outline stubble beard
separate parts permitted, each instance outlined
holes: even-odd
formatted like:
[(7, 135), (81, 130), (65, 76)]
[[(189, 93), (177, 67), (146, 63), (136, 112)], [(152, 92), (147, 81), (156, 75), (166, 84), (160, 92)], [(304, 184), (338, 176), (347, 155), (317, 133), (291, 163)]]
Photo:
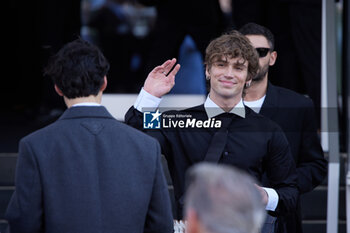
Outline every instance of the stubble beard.
[(254, 82), (258, 82), (262, 81), (268, 72), (269, 70), (269, 65), (267, 65), (263, 67), (262, 68), (252, 80)]

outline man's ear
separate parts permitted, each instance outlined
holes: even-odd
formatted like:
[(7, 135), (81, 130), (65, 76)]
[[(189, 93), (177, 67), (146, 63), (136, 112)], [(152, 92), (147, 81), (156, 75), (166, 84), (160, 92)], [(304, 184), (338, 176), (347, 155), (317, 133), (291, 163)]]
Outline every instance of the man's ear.
[(200, 228), (201, 230), (200, 224), (197, 213), (196, 213), (194, 209), (190, 208), (187, 210), (186, 217), (186, 222), (187, 220), (186, 229), (186, 233), (200, 233)]
[(248, 80), (250, 81), (246, 81), (245, 86), (247, 88), (251, 86), (252, 79)]
[(205, 73), (206, 77), (210, 77), (210, 74), (207, 66), (206, 65)]
[(274, 51), (272, 52), (271, 53), (269, 62), (269, 66), (273, 66), (275, 64), (277, 57), (277, 53), (278, 52)]
[(59, 96), (64, 96), (63, 92), (59, 89), (57, 85), (55, 83), (54, 87), (56, 92)]
[(206, 66), (205, 73), (205, 77), (208, 82), (210, 79), (210, 73), (207, 67)]
[(103, 83), (100, 89), (101, 92), (102, 90), (102, 92), (106, 89), (107, 85), (107, 78), (105, 75), (104, 78)]

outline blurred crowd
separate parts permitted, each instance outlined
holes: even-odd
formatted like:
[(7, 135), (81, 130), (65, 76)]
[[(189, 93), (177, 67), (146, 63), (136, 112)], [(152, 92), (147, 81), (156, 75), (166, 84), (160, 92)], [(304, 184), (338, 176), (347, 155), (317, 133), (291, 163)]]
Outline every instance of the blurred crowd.
[(108, 75), (109, 84), (106, 93), (137, 93), (145, 80), (147, 73), (167, 59), (176, 57), (183, 68), (177, 76), (176, 85), (171, 93), (192, 94), (206, 94), (203, 56), (206, 47), (212, 39), (229, 30), (236, 29), (249, 22), (254, 22), (267, 27), (273, 32), (276, 38), (276, 50), (279, 54), (279, 59), (270, 73), (271, 82), (309, 96), (313, 99), (317, 110), (320, 105), (321, 16), (321, 0), (302, 0), (201, 0), (162, 0), (55, 0), (30, 2), (19, 0), (4, 3), (5, 7), (11, 14), (11, 23), (4, 26), (6, 45), (4, 56), (6, 60), (3, 68), (12, 76), (6, 80), (1, 92), (4, 97), (11, 97), (4, 107), (24, 109), (30, 112), (45, 114), (51, 112), (54, 105), (56, 109), (64, 108), (63, 103), (52, 93), (52, 83), (42, 75), (42, 69), (50, 55), (54, 54), (65, 43), (79, 36), (99, 46), (111, 64), (111, 69)]

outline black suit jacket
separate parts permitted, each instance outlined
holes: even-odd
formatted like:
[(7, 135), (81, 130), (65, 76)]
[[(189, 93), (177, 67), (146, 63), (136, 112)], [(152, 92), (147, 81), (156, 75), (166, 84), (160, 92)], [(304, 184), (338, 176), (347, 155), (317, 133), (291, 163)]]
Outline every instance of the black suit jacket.
[[(260, 111), (261, 114), (276, 122), (282, 129), (285, 133), (291, 148), (292, 154), (297, 167), (298, 181), (298, 188), (301, 194), (311, 191), (322, 182), (326, 175), (327, 171), (327, 162), (324, 158), (323, 150), (322, 150), (316, 128), (316, 121), (314, 105), (311, 99), (295, 92), (287, 89), (275, 86), (269, 82), (265, 100)], [(299, 204), (298, 211), (290, 215), (283, 220), (287, 225), (287, 232), (301, 232), (301, 213)]]
[[(270, 186), (276, 190), (279, 196), (279, 202), (275, 214), (284, 214), (294, 209), (296, 205), (298, 193), (296, 186), (296, 177), (295, 166), (287, 140), (279, 127), (272, 121), (254, 112), (250, 109), (246, 107), (246, 119), (232, 114), (234, 118), (228, 128), (228, 141), (219, 161), (219, 163), (223, 163), (233, 165), (246, 171), (261, 181), (263, 173), (266, 173), (271, 181)], [(185, 189), (185, 174), (188, 168), (194, 164), (203, 161), (208, 150), (209, 145), (213, 136), (217, 129), (193, 128), (161, 128), (163, 129), (147, 130), (147, 133), (157, 138), (161, 144), (162, 152), (165, 156), (167, 160), (170, 173), (172, 177), (177, 207), (177, 217), (181, 219), (182, 215), (183, 196)], [(203, 105), (180, 111), (171, 111), (163, 113), (162, 118), (166, 121), (173, 116), (179, 115), (188, 116), (192, 119), (207, 120), (208, 118)], [(142, 113), (131, 106), (125, 117), (126, 123), (142, 130)]]
[(51, 233), (104, 232), (141, 232), (173, 232), (173, 222), (170, 199), (160, 160), (160, 148), (158, 142), (152, 138), (114, 119), (104, 107), (71, 107), (54, 123), (22, 139), (20, 144), (16, 176), (16, 189), (7, 209), (6, 218), (9, 222), (11, 232), (47, 232)]

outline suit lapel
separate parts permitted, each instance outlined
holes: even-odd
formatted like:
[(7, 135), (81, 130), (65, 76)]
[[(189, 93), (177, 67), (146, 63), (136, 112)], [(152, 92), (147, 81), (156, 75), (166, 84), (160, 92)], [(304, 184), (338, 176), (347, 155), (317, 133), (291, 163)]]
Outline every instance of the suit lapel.
[(269, 81), (268, 84), (266, 96), (263, 104), (261, 108), (260, 114), (269, 118), (272, 119), (274, 115), (276, 115), (279, 110), (278, 105), (279, 107), (279, 99), (277, 90)]

